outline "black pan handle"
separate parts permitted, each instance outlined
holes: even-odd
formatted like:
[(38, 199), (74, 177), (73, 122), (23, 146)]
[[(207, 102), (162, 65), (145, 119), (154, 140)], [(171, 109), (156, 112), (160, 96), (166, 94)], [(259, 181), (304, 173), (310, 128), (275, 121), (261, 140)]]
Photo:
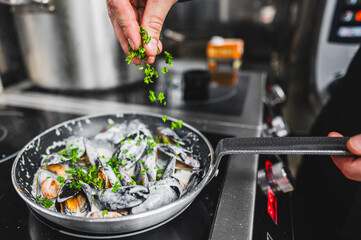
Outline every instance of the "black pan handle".
[(221, 157), (225, 155), (238, 154), (259, 154), (298, 155), (353, 155), (347, 150), (346, 143), (349, 137), (279, 137), (281, 138), (273, 137), (245, 137), (243, 138), (226, 138), (221, 140), (216, 147), (216, 157)]
[(293, 155), (354, 155), (346, 148), (346, 143), (349, 137), (273, 137), (246, 137), (242, 138), (226, 138), (221, 140), (217, 145), (215, 152), (215, 164), (214, 173), (217, 171), (221, 158), (226, 155), (243, 154), (260, 154)]

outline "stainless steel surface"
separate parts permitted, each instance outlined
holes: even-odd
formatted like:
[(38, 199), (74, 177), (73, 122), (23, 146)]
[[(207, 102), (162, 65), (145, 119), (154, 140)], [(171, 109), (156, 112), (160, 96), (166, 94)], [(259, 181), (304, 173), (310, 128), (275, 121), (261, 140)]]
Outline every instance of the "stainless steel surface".
[(11, 7), (0, 3), (0, 74), (3, 78), (4, 84), (8, 79), (8, 83), (13, 83), (17, 80), (21, 79), (22, 81), (25, 77), (25, 71), (23, 62), (21, 57), (20, 48), (16, 34), (14, 28), (14, 23), (10, 9)]
[[(257, 164), (258, 156), (254, 155), (249, 156), (241, 155), (230, 157), (230, 162), (221, 197), (217, 212), (217, 215), (213, 229), (211, 239), (218, 240), (228, 240), (233, 239), (252, 240), (253, 218), (255, 203), (255, 196), (257, 180)], [(249, 132), (252, 137), (257, 132)], [(242, 135), (247, 133), (243, 131)]]
[[(170, 110), (133, 104), (127, 104), (108, 101), (74, 98), (62, 97), (46, 94), (23, 92), (22, 90), (27, 87), (29, 83), (18, 85), (8, 89), (2, 94), (0, 94), (0, 103), (6, 105), (47, 110), (67, 113), (88, 114), (106, 112), (112, 112), (127, 111), (147, 113), (160, 113), (177, 118), (180, 118), (202, 131), (211, 132), (242, 137), (251, 137), (260, 136), (262, 127), (263, 102), (266, 76), (264, 73), (248, 71), (244, 71), (241, 73), (250, 76), (250, 82), (245, 99), (243, 113), (239, 116), (231, 116), (225, 115), (221, 116), (213, 114), (205, 114), (187, 111)], [(257, 162), (258, 156), (254, 155), (246, 156), (235, 155), (230, 157), (230, 161), (221, 195), (211, 239), (252, 239), (253, 215), (257, 174)]]
[(30, 2), (32, 0), (0, 0), (0, 4), (16, 5), (26, 4)]
[(55, 0), (55, 12), (50, 12), (36, 3), (13, 7), (16, 25), (24, 60), (31, 80), (38, 85), (45, 88), (58, 89), (105, 89), (142, 79), (142, 75), (136, 66), (128, 65), (124, 60), (125, 56), (114, 34), (107, 12), (106, 2), (97, 0)]

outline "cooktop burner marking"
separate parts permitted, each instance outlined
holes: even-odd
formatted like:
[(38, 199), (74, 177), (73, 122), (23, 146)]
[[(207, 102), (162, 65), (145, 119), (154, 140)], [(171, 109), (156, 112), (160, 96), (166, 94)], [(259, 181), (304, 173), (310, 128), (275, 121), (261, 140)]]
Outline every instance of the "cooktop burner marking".
[(43, 130), (43, 125), (39, 117), (30, 115), (25, 110), (24, 112), (15, 110), (5, 110), (0, 112), (0, 164), (8, 160), (13, 159), (17, 155), (19, 150), (29, 141)]
[(4, 140), (8, 134), (8, 132), (7, 128), (1, 125), (0, 126), (0, 142)]

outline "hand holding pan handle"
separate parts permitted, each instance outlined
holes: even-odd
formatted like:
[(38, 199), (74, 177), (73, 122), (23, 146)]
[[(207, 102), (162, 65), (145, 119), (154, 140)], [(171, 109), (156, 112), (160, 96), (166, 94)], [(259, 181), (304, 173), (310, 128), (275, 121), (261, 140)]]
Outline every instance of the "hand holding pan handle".
[(213, 171), (212, 176), (214, 175), (218, 168), (219, 163), (222, 157), (226, 155), (245, 154), (265, 154), (288, 155), (354, 155), (347, 149), (346, 144), (349, 137), (283, 137), (279, 138), (275, 137), (245, 137), (243, 138), (226, 138), (221, 140), (217, 145), (215, 152), (215, 167)]

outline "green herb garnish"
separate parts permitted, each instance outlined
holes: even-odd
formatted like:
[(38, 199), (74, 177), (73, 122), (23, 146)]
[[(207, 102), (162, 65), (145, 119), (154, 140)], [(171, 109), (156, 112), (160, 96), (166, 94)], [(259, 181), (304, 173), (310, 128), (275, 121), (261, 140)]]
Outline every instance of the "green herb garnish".
[(124, 165), (126, 163), (126, 159), (124, 159), (121, 161), (121, 165)]
[(102, 216), (104, 217), (107, 213), (108, 215), (108, 210), (103, 210)]
[(165, 169), (158, 169), (157, 172), (156, 177), (156, 181), (159, 181), (162, 177), (164, 173)]
[(116, 181), (114, 185), (112, 190), (114, 194), (115, 192), (116, 194), (117, 189), (123, 186), (117, 182), (119, 181)]
[(180, 120), (176, 122), (172, 122), (171, 127), (172, 130), (177, 129), (183, 128), (182, 127), (183, 122), (184, 121)]
[(37, 203), (42, 205), (46, 208), (50, 208), (54, 203), (49, 199), (42, 197), (44, 196), (39, 195), (37, 197), (36, 195), (36, 199), (35, 197)]
[(81, 183), (77, 181), (73, 181), (69, 186), (70, 188), (81, 189), (82, 188), (82, 184)]
[(164, 123), (165, 122), (166, 122), (168, 118), (166, 115), (163, 115), (162, 119)]
[(61, 188), (63, 186), (65, 182), (65, 178), (60, 176), (58, 176), (57, 179), (60, 184)]

